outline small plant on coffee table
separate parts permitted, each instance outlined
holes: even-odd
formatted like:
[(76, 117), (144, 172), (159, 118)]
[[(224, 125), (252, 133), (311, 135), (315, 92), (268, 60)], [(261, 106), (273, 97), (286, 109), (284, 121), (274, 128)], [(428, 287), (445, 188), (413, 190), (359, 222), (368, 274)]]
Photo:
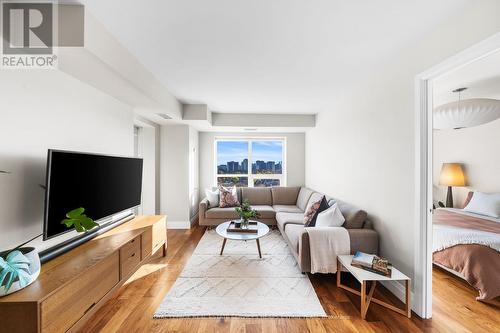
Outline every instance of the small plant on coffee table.
[(248, 223), (250, 219), (260, 217), (260, 215), (257, 211), (252, 209), (250, 204), (248, 200), (244, 200), (240, 207), (236, 207), (235, 209), (239, 216), (240, 216), (242, 225), (244, 227), (248, 227)]

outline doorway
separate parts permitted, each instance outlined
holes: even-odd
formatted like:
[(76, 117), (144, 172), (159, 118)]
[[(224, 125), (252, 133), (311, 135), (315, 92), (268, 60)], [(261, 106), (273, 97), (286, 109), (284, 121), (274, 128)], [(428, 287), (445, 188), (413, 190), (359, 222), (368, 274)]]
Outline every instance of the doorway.
[(424, 72), (416, 77), (415, 82), (416, 138), (416, 182), (415, 243), (415, 273), (414, 290), (415, 298), (414, 309), (424, 318), (432, 318), (432, 283), (433, 261), (432, 255), (433, 243), (433, 120), (434, 97), (433, 93), (436, 82), (444, 76), (500, 51), (500, 33), (481, 42)]

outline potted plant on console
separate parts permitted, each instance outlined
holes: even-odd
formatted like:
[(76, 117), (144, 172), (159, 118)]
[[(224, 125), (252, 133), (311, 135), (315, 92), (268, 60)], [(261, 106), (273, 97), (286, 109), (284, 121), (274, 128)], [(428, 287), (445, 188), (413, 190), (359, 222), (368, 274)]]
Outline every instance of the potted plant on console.
[(247, 228), (249, 223), (250, 218), (251, 219), (260, 217), (260, 215), (257, 211), (252, 209), (250, 204), (248, 200), (244, 200), (240, 207), (236, 207), (235, 209), (240, 217), (241, 228)]
[[(0, 252), (0, 297), (22, 289), (34, 282), (37, 278), (40, 272), (41, 265), (37, 250), (33, 247), (22, 247), (42, 235), (42, 233), (8, 251)], [(65, 219), (60, 223), (65, 225), (69, 228), (74, 227), (76, 231), (80, 233), (89, 231), (99, 226), (94, 220), (84, 214), (85, 208), (77, 208), (67, 213)]]

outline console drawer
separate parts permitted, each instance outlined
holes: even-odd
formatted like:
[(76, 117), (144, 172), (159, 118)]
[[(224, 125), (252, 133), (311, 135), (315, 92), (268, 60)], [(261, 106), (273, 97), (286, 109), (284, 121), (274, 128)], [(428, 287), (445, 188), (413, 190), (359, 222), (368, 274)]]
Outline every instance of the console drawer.
[(120, 248), (120, 279), (123, 279), (130, 275), (140, 263), (141, 259), (141, 236), (139, 235), (130, 241)]
[(119, 255), (117, 251), (108, 257), (98, 262), (95, 266), (78, 276), (73, 282), (69, 283), (59, 290), (42, 301), (40, 310), (42, 331), (47, 332), (63, 332), (67, 330), (83, 316), (96, 305), (96, 303), (108, 293), (119, 281)]

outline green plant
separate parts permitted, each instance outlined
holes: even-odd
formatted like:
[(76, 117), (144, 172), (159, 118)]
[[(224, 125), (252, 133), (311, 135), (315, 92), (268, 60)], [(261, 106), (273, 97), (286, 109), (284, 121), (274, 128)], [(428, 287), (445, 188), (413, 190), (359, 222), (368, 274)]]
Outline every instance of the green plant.
[(17, 279), (21, 288), (25, 287), (29, 282), (30, 277), (29, 262), (28, 258), (22, 254), (19, 250), (14, 250), (7, 254), (5, 259), (0, 256), (0, 286), (4, 286), (6, 291), (10, 289), (13, 283)]
[(236, 207), (235, 209), (238, 214), (242, 220), (247, 221), (252, 218), (256, 218), (260, 217), (260, 215), (257, 211), (252, 209), (250, 204), (248, 200), (244, 200), (240, 207)]
[(91, 230), (95, 227), (99, 226), (95, 221), (84, 214), (85, 209), (81, 207), (68, 212), (66, 215), (67, 218), (62, 221), (61, 224), (65, 224), (69, 229), (72, 226), (74, 226), (77, 232), (83, 232)]

